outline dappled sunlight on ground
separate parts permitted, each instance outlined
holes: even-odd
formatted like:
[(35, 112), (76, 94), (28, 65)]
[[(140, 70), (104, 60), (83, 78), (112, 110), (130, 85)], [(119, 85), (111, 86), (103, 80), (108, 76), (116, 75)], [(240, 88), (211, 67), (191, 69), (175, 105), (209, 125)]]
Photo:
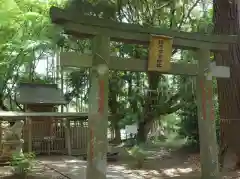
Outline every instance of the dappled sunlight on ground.
[[(165, 178), (178, 179), (196, 179), (200, 178), (200, 173), (199, 154), (190, 154), (175, 152), (168, 150), (160, 149), (152, 149), (148, 151), (148, 158), (144, 162), (142, 169), (137, 169), (133, 167), (135, 163), (134, 159), (124, 157), (124, 159), (120, 158), (120, 160), (113, 162), (108, 163), (107, 176), (108, 179), (161, 179)], [(67, 177), (73, 179), (84, 179), (86, 175), (86, 168), (87, 162), (80, 159), (82, 158), (66, 156), (47, 156), (43, 157), (39, 157), (36, 165), (31, 173), (36, 176), (46, 176), (47, 178), (62, 177), (63, 179)], [(227, 179), (234, 178), (240, 178), (240, 174), (236, 172), (227, 172), (228, 177), (222, 177)], [(5, 173), (10, 173), (9, 167), (7, 168), (0, 167), (1, 177)]]
[(109, 168), (109, 172), (116, 171), (121, 174), (123, 178), (132, 178), (136, 179), (151, 178), (156, 178), (171, 177), (180, 176), (181, 174), (185, 174), (189, 173), (193, 171), (191, 168), (171, 168), (163, 170), (158, 170), (134, 169), (130, 169), (126, 167), (117, 165), (111, 165), (107, 168)]
[(0, 167), (0, 176), (6, 176), (11, 174), (11, 168), (7, 166), (5, 167)]
[[(180, 176), (183, 174), (185, 175), (192, 172), (194, 170), (188, 167), (185, 168), (180, 166), (183, 164), (182, 160), (179, 164), (179, 167), (172, 167), (168, 160), (172, 160), (174, 158), (160, 156), (168, 154), (163, 152), (161, 155), (159, 154), (159, 158), (145, 160), (143, 169), (136, 169), (132, 167), (135, 161), (131, 160), (126, 160), (109, 163), (107, 171), (107, 178), (112, 179), (114, 178), (117, 179), (159, 179), (167, 177), (173, 177)], [(49, 168), (53, 168), (56, 170), (73, 179), (85, 177), (86, 173), (86, 161), (81, 160), (76, 158), (67, 156), (56, 157), (43, 157), (39, 158), (42, 164), (46, 164)], [(152, 150), (150, 153), (154, 153)], [(167, 161), (169, 162), (162, 162)]]
[(163, 173), (168, 176), (170, 177), (179, 176), (181, 175), (179, 174), (185, 174), (193, 172), (193, 169), (191, 168), (172, 168), (170, 169), (162, 170), (162, 174)]

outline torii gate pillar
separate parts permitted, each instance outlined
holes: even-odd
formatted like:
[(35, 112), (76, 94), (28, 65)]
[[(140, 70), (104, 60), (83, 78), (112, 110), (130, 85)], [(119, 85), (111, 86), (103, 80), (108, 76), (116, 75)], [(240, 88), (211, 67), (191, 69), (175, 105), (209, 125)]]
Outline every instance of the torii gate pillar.
[(88, 179), (106, 179), (107, 161), (107, 156), (108, 143), (107, 139), (108, 119), (108, 77), (109, 71), (108, 69), (110, 49), (110, 38), (104, 36), (98, 35), (93, 38), (93, 49), (92, 47), (93, 58), (90, 79), (89, 109), (89, 116), (88, 120), (89, 128), (88, 153), (87, 178)]

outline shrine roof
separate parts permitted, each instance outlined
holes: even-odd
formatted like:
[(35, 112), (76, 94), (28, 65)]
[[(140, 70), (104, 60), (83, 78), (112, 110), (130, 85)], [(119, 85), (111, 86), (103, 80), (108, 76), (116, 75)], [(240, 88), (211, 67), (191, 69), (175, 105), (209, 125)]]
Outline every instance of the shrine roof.
[(58, 105), (67, 104), (67, 101), (66, 101), (62, 92), (58, 87), (57, 84), (48, 84), (30, 83), (20, 83), (16, 91), (17, 92), (16, 99), (19, 104), (47, 104)]

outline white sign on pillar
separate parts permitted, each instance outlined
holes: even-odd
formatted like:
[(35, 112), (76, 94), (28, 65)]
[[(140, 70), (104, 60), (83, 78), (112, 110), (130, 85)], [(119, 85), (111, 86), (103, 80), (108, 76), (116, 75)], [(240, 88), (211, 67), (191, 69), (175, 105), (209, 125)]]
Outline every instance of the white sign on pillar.
[(99, 64), (97, 67), (97, 71), (99, 75), (105, 75), (107, 72), (109, 70), (107, 65), (105, 64)]
[(217, 67), (216, 62), (211, 62), (209, 66), (205, 71), (208, 71), (205, 74), (205, 75), (207, 79), (208, 80), (212, 80), (212, 77), (223, 78), (230, 78), (230, 68), (226, 66), (218, 66)]

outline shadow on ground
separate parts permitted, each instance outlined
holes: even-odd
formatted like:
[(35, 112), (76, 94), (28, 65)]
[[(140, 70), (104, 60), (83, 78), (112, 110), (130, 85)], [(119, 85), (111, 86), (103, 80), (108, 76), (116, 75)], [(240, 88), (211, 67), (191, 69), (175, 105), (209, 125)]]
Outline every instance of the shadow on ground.
[[(116, 162), (108, 163), (107, 178), (110, 179), (160, 179), (164, 178), (179, 179), (189, 179), (200, 178), (199, 154), (189, 154), (185, 152), (179, 151), (171, 151), (170, 149), (158, 148), (150, 148), (146, 151), (148, 152), (148, 156), (147, 160), (143, 163), (143, 168), (139, 169), (133, 168), (135, 161), (130, 157), (126, 155), (121, 155), (120, 159)], [(46, 157), (39, 157), (38, 162), (35, 167), (31, 174), (35, 176), (39, 176), (49, 178), (59, 178), (84, 179), (86, 175), (86, 161), (82, 161), (80, 157), (58, 156), (48, 156)], [(235, 172), (225, 172), (223, 178), (240, 178), (239, 173)], [(6, 168), (0, 168), (1, 176), (5, 171), (5, 173), (10, 170)], [(38, 177), (36, 179), (43, 179)]]

